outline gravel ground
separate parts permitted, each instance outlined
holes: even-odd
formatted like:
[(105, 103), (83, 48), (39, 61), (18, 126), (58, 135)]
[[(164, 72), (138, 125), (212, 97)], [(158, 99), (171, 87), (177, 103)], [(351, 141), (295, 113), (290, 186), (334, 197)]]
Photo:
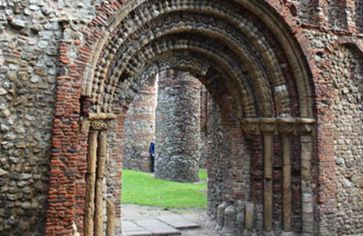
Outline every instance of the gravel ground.
[(206, 210), (202, 209), (170, 209), (151, 207), (124, 204), (122, 207), (122, 219), (131, 221), (149, 219), (155, 219), (159, 216), (163, 215), (167, 215), (171, 213), (179, 214), (188, 219), (192, 221), (201, 225), (201, 228), (192, 230), (182, 231), (182, 236), (214, 236), (218, 235), (212, 230), (215, 228), (215, 224), (211, 221), (207, 214)]

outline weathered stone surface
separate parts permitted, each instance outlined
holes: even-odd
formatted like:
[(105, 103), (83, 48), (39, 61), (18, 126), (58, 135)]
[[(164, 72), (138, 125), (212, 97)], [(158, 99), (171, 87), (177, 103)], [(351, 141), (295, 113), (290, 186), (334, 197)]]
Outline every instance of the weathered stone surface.
[(150, 144), (155, 138), (155, 122), (156, 102), (157, 98), (156, 94), (157, 88), (157, 84), (156, 77), (150, 79), (138, 93), (138, 94), (131, 103), (127, 113), (127, 117), (125, 121), (124, 151), (123, 156), (123, 165), (125, 168), (149, 172), (151, 171), (151, 159), (149, 153), (149, 148)]
[(163, 215), (157, 218), (159, 220), (179, 230), (191, 229), (200, 228), (200, 225), (187, 219), (180, 215), (174, 214), (170, 214), (172, 215)]
[(166, 235), (170, 236), (175, 235), (181, 235), (181, 232), (178, 230), (158, 220), (138, 220), (140, 221), (136, 221), (136, 224), (140, 226), (142, 226), (142, 228), (146, 229), (146, 231), (152, 232), (153, 235), (161, 235), (159, 236)]
[(336, 166), (336, 176), (334, 180), (336, 185), (336, 193), (337, 207), (335, 214), (338, 226), (337, 231), (338, 235), (348, 235), (357, 233), (357, 229), (362, 229), (358, 232), (363, 233), (363, 224), (362, 220), (363, 208), (363, 189), (359, 182), (363, 177), (363, 161), (362, 163), (363, 151), (362, 139), (363, 131), (363, 68), (362, 64), (363, 58), (362, 54), (353, 48), (343, 47), (336, 51), (331, 59), (335, 74), (333, 82), (335, 95), (332, 104), (336, 118), (332, 121), (334, 125), (335, 129), (334, 150)]
[(122, 222), (125, 236), (151, 236), (153, 235), (152, 232), (146, 230), (140, 226), (135, 223), (131, 221), (124, 221)]
[(224, 215), (224, 226), (222, 230), (222, 235), (225, 236), (233, 236), (235, 235), (237, 231), (236, 226), (236, 210), (234, 206), (233, 205), (229, 205), (225, 210)]
[(115, 205), (110, 199), (107, 199), (107, 223), (106, 232), (106, 236), (115, 236), (115, 221), (117, 220), (116, 216)]
[(199, 181), (198, 170), (199, 172), (199, 154), (200, 132), (200, 90), (201, 84), (197, 79), (186, 73), (171, 70), (163, 73), (159, 76), (159, 81), (158, 100), (156, 114), (156, 157), (155, 176), (158, 178), (183, 182), (195, 182)]

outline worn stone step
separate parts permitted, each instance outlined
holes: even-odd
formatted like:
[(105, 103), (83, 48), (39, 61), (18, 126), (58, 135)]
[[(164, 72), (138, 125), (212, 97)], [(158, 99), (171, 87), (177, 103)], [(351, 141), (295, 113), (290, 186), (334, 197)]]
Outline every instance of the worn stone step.
[(181, 235), (181, 232), (178, 230), (158, 220), (138, 220), (140, 221), (135, 221), (136, 224), (143, 228), (147, 231), (152, 232), (152, 235), (155, 236), (164, 236)]
[(140, 226), (131, 221), (123, 221), (122, 223), (124, 234), (126, 236), (152, 236), (153, 234), (149, 231), (146, 230)]
[(176, 229), (181, 230), (194, 229), (202, 227), (198, 224), (187, 219), (180, 215), (174, 214), (169, 214), (171, 215), (167, 215), (159, 216), (157, 219), (167, 224)]

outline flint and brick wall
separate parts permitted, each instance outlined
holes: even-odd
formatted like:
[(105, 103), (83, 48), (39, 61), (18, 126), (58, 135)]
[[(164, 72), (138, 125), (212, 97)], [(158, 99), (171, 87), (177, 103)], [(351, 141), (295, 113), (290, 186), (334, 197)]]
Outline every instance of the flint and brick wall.
[(149, 154), (149, 148), (150, 144), (155, 138), (155, 118), (157, 94), (156, 95), (157, 90), (156, 79), (151, 79), (139, 92), (131, 104), (127, 113), (127, 117), (125, 121), (124, 147), (123, 160), (123, 166), (128, 169), (141, 170), (139, 171), (150, 172), (151, 160)]
[[(75, 7), (71, 5), (62, 7), (57, 2), (41, 1), (0, 1), (0, 153), (0, 235), (44, 235), (45, 215), (47, 205), (49, 178), (49, 165), (52, 130), (52, 122), (55, 108), (57, 77), (59, 73), (59, 52), (60, 42), (66, 35), (63, 31), (60, 17), (66, 17)], [(83, 4), (79, 9), (86, 22), (88, 14), (94, 14), (85, 9), (88, 4)]]
[(156, 115), (156, 155), (155, 176), (159, 178), (185, 182), (195, 182), (199, 180), (198, 172), (199, 170), (199, 154), (200, 132), (200, 89), (201, 85), (199, 81), (187, 73), (169, 70), (160, 74), (159, 81), (158, 99)]
[(333, 108), (335, 116), (333, 123), (335, 127), (334, 149), (336, 168), (335, 172), (336, 174), (335, 181), (337, 190), (336, 195), (337, 202), (335, 214), (338, 225), (337, 230), (338, 235), (363, 234), (363, 170), (362, 156), (363, 152), (363, 147), (362, 142), (363, 136), (363, 102), (362, 98), (363, 76), (363, 55), (354, 48), (344, 47), (337, 51), (332, 59), (334, 67), (334, 95)]

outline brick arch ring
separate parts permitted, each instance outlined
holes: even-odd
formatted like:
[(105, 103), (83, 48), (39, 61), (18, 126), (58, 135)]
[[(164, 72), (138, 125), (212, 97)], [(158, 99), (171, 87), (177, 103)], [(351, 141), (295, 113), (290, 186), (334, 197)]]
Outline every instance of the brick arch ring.
[[(311, 167), (314, 139), (314, 109), (312, 77), (302, 49), (284, 20), (270, 5), (258, 1), (238, 0), (137, 0), (123, 1), (119, 0), (99, 6), (97, 16), (84, 28), (81, 42), (65, 40), (61, 43), (61, 65), (64, 69), (58, 79), (57, 100), (52, 141), (52, 153), (46, 229), (46, 235), (73, 235), (76, 231), (82, 235), (103, 235), (104, 230), (118, 234), (121, 228), (117, 223), (104, 228), (103, 223), (107, 219), (120, 217), (119, 199), (120, 193), (121, 159), (113, 156), (119, 149), (109, 150), (108, 138), (110, 129), (122, 126), (128, 105), (146, 80), (158, 71), (171, 68), (192, 72), (207, 88), (221, 108), (229, 124), (237, 125), (246, 140), (261, 140), (248, 149), (261, 149), (254, 158), (263, 160), (261, 201), (253, 196), (255, 182), (244, 179), (248, 188), (243, 200), (245, 209), (254, 208), (250, 212), (246, 210), (244, 232), (256, 231), (269, 234), (275, 231), (287, 233), (312, 233), (315, 223), (311, 211), (314, 207)], [(281, 137), (282, 186), (282, 201), (276, 203), (273, 198), (273, 169), (275, 137)], [(299, 203), (292, 203), (291, 163), (296, 157), (298, 161), (300, 181), (297, 192)], [(116, 180), (107, 184), (107, 205), (114, 214), (104, 216), (105, 201), (103, 181), (106, 177), (105, 164), (119, 167), (116, 173), (112, 173)], [(259, 226), (254, 220), (258, 204), (262, 205), (263, 225)], [(282, 209), (280, 227), (274, 227), (274, 213), (280, 204)], [(298, 151), (292, 152), (294, 139), (299, 140)], [(76, 59), (70, 59), (69, 51), (75, 47)], [(70, 30), (70, 24), (64, 23), (65, 30)], [(299, 213), (292, 212), (293, 207), (299, 209)], [(112, 140), (121, 140), (121, 134)], [(233, 192), (230, 188), (228, 195), (233, 197)], [(250, 166), (250, 159), (244, 162)]]

